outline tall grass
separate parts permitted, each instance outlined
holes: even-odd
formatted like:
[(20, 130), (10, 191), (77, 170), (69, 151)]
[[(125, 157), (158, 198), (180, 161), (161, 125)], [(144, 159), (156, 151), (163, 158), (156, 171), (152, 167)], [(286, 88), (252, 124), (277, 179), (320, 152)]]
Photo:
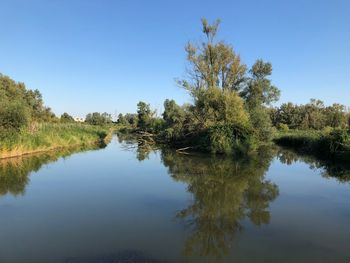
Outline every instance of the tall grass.
[(43, 151), (63, 147), (78, 145), (83, 145), (100, 142), (104, 140), (108, 134), (109, 127), (95, 126), (77, 123), (39, 123), (29, 129), (22, 130), (19, 134), (8, 134), (0, 139), (0, 158), (15, 156), (33, 152)]
[(292, 130), (285, 132), (279, 132), (274, 141), (280, 145), (289, 147), (294, 149), (300, 152), (311, 154), (321, 159), (329, 159), (350, 162), (350, 132), (345, 129), (331, 129), (329, 130), (318, 131), (310, 130)]

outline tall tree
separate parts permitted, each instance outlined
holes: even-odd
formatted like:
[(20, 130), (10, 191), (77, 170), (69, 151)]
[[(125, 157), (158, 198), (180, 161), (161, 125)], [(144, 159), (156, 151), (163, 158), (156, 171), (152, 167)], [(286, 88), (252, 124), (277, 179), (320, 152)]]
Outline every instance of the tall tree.
[(206, 40), (199, 45), (188, 43), (185, 48), (187, 55), (187, 59), (189, 63), (188, 74), (188, 78), (183, 80), (178, 81), (179, 85), (192, 92), (193, 93), (200, 89), (206, 89), (212, 87), (219, 87), (224, 90), (240, 90), (242, 84), (245, 80), (246, 66), (240, 62), (240, 56), (235, 53), (232, 46), (227, 44), (222, 41), (216, 42), (215, 39), (221, 22), (217, 19), (211, 26), (206, 19), (202, 19), (202, 28), (203, 32), (206, 36)]

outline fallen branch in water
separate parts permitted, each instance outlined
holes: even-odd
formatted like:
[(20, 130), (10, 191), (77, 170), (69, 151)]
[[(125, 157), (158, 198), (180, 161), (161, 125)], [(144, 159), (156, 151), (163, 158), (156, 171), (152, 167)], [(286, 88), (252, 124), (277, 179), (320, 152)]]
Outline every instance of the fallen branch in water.
[(188, 154), (190, 153), (186, 152), (186, 150), (195, 148), (193, 147), (189, 147), (191, 146), (188, 147), (180, 148), (175, 151), (182, 154)]

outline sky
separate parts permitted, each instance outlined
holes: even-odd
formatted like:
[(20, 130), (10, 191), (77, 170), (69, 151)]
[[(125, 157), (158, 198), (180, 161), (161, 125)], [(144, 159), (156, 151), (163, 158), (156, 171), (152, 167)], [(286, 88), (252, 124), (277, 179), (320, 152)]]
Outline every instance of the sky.
[(306, 103), (312, 98), (322, 99), (327, 105), (337, 102), (350, 106), (350, 87), (349, 83), (350, 71), (350, 0), (231, 0), (199, 1), (183, 0), (170, 1), (159, 0), (0, 0), (1, 25), (0, 42), (0, 72), (20, 82), (24, 82), (29, 89), (39, 89), (43, 95), (45, 103), (58, 115), (67, 112), (76, 117), (83, 117), (90, 112), (108, 112), (112, 114), (131, 112), (135, 112), (137, 102), (141, 100), (149, 103), (160, 112), (165, 98), (174, 99), (180, 104), (192, 101), (187, 93), (176, 85), (175, 79), (184, 77), (187, 63), (184, 47), (188, 41), (199, 43), (203, 38), (200, 19), (204, 17), (211, 21), (220, 18), (221, 22), (218, 38), (232, 45), (243, 61), (249, 67), (259, 58), (271, 62), (273, 66), (272, 83), (281, 89), (281, 97), (279, 104), (285, 102)]

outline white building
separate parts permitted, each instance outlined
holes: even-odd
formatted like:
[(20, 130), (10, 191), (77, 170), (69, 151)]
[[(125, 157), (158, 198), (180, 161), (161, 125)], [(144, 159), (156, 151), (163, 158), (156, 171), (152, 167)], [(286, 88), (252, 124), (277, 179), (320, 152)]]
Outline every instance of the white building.
[(74, 117), (74, 120), (77, 122), (83, 122), (86, 120), (84, 118), (76, 117)]

